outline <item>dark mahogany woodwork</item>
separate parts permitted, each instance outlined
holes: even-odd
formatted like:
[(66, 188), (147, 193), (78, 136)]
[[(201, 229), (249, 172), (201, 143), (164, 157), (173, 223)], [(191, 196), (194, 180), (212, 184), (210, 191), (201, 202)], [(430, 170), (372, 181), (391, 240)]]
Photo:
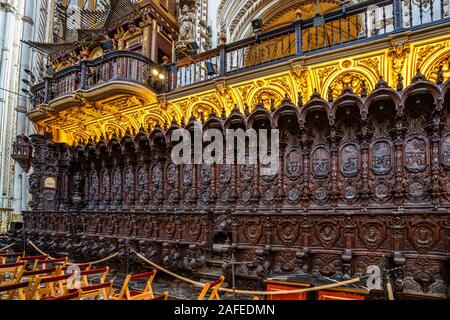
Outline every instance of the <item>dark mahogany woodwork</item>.
[[(411, 85), (402, 91), (394, 91), (381, 80), (373, 92), (363, 99), (347, 89), (335, 101), (329, 102), (314, 94), (306, 105), (299, 107), (286, 98), (274, 113), (258, 107), (247, 117), (236, 109), (228, 117), (219, 118), (213, 113), (204, 124), (204, 128), (279, 128), (281, 138), (280, 169), (277, 175), (259, 176), (258, 165), (189, 165), (175, 166), (170, 159), (170, 135), (176, 124), (169, 128), (154, 128), (151, 133), (142, 129), (138, 133), (73, 147), (55, 142), (37, 134), (29, 138), (33, 153), (30, 161), (29, 188), (31, 194), (30, 211), (24, 213), (25, 226), (22, 235), (47, 252), (69, 252), (71, 257), (89, 260), (106, 257), (120, 249), (133, 249), (169, 269), (198, 270), (212, 254), (214, 241), (222, 235), (232, 245), (222, 253), (228, 258), (233, 253), (237, 260), (251, 263), (236, 266), (238, 278), (258, 280), (270, 274), (291, 273), (307, 273), (342, 279), (366, 273), (368, 265), (380, 265), (383, 255), (387, 268), (398, 268), (393, 274), (395, 291), (445, 297), (448, 293), (448, 270), (450, 242), (450, 126), (450, 81), (436, 85), (426, 80), (419, 74)], [(140, 261), (127, 254), (135, 265)]]

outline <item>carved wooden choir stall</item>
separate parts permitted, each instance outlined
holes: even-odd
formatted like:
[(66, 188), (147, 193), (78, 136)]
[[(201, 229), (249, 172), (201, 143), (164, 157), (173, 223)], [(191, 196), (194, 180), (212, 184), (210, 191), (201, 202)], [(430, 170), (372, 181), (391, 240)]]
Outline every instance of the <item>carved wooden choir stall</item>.
[[(369, 95), (364, 89), (359, 96), (347, 88), (333, 101), (325, 101), (316, 91), (306, 104), (295, 105), (287, 96), (279, 107), (268, 110), (261, 104), (242, 115), (236, 107), (229, 115), (212, 113), (203, 123), (203, 128), (280, 129), (280, 156), (278, 173), (270, 176), (259, 175), (259, 165), (174, 165), (171, 161), (171, 133), (180, 126), (175, 122), (169, 127), (127, 132), (122, 138), (114, 135), (74, 146), (52, 142), (50, 137), (39, 135), (18, 139), (18, 146), (29, 156), (30, 211), (24, 213), (24, 228), (18, 236), (31, 240), (47, 252), (67, 252), (80, 259), (103, 258), (123, 248), (132, 248), (171, 270), (188, 270), (199, 272), (213, 256), (247, 262), (236, 266), (237, 288), (257, 288), (264, 277), (287, 273), (312, 275), (343, 279), (366, 273), (369, 266), (380, 265), (384, 255), (388, 268), (398, 268), (392, 274), (395, 292), (447, 298), (450, 239), (449, 199), (450, 195), (450, 81), (429, 82), (419, 71), (411, 85), (400, 91), (391, 88), (381, 79)], [(140, 261), (131, 259), (131, 266), (137, 266)], [(185, 127), (192, 130), (194, 118)], [(119, 259), (122, 267), (127, 259)]]

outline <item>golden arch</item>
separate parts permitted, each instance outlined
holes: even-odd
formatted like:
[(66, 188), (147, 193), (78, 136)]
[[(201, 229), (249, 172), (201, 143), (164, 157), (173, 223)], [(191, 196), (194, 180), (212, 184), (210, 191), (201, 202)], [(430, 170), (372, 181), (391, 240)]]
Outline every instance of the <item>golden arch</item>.
[(253, 91), (249, 96), (247, 102), (247, 103), (252, 111), (260, 101), (263, 103), (266, 109), (270, 109), (271, 103), (272, 98), (276, 107), (280, 105), (285, 95), (290, 93), (284, 91), (277, 87), (273, 86), (267, 86)]
[(360, 95), (362, 90), (361, 87), (362, 81), (364, 81), (367, 89), (367, 93), (373, 90), (377, 81), (370, 71), (356, 68), (353, 68), (340, 71), (326, 81), (322, 89), (322, 97), (328, 97), (328, 91), (330, 87), (333, 92), (333, 97), (334, 99), (342, 94), (343, 89), (347, 87), (351, 88), (355, 94)]
[(450, 76), (450, 48), (443, 48), (424, 61), (421, 66), (421, 72), (425, 75), (427, 79), (434, 82), (437, 80), (439, 68), (442, 66), (443, 70), (444, 79), (448, 79)]
[(142, 116), (141, 119), (142, 126), (146, 129), (150, 126), (152, 128), (154, 128), (157, 123), (158, 123), (160, 127), (163, 127), (166, 122), (168, 121), (167, 116), (166, 118), (161, 115), (162, 113), (163, 115), (166, 113), (162, 112), (161, 114), (157, 114), (152, 112), (153, 113), (147, 113)]
[(199, 101), (191, 105), (186, 115), (187, 116), (186, 123), (188, 122), (190, 118), (193, 114), (196, 119), (200, 119), (203, 115), (204, 119), (208, 119), (213, 110), (216, 114), (217, 116), (221, 114), (221, 110), (220, 106), (218, 106), (212, 103), (203, 101)]
[(105, 125), (103, 131), (105, 135), (109, 137), (110, 136), (114, 133), (117, 133), (118, 136), (121, 136), (125, 134), (126, 129), (119, 125), (114, 123), (109, 123)]

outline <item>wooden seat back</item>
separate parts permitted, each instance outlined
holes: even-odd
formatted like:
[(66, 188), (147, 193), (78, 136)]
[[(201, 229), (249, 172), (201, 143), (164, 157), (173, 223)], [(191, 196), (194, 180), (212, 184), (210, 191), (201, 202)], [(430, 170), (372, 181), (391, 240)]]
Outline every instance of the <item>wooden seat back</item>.
[[(48, 255), (40, 255), (38, 256), (27, 256), (21, 257), (20, 256), (19, 261), (24, 261), (26, 264), (28, 269), (31, 270), (37, 270), (38, 264), (40, 259), (41, 260), (48, 259)], [(29, 263), (31, 266), (28, 268)]]
[[(25, 262), (14, 262), (16, 263), (11, 263), (1, 264), (0, 267), (0, 285), (5, 284), (11, 283), (20, 282), (20, 276), (23, 272), (25, 269)], [(9, 279), (8, 277), (9, 274)]]
[(50, 296), (41, 298), (40, 300), (49, 300), (53, 301), (60, 300), (78, 300), (80, 297), (80, 293), (79, 291), (75, 291), (75, 292), (67, 294), (68, 295), (54, 296)]
[[(44, 297), (51, 296), (58, 296), (67, 294), (67, 280), (72, 276), (69, 274), (53, 274), (51, 275), (36, 277), (31, 284), (26, 296), (26, 300), (36, 299), (34, 300), (39, 300)], [(38, 270), (33, 273), (38, 273), (44, 271), (44, 270)], [(58, 268), (45, 269), (45, 270), (56, 269)]]
[[(39, 270), (24, 271), (18, 276), (17, 281), (23, 281), (28, 280), (30, 283), (30, 288), (27, 293), (27, 300), (32, 299), (35, 294), (36, 290), (40, 287), (40, 283), (41, 279), (47, 277), (52, 276), (56, 276), (61, 274), (61, 267), (55, 267)], [(43, 292), (47, 291), (48, 292), (52, 291), (47, 287), (40, 290)]]
[[(91, 263), (83, 263), (79, 264), (75, 264), (75, 266), (76, 266), (82, 271), (90, 270), (91, 266)], [(64, 266), (63, 266), (61, 270), (65, 272), (72, 266), (74, 265), (72, 264), (68, 264)]]
[(45, 269), (49, 266), (48, 265), (56, 266), (60, 266), (64, 267), (66, 266), (68, 261), (67, 257), (63, 258), (55, 259), (42, 259), (38, 260), (38, 269)]
[(14, 253), (2, 252), (4, 253), (0, 253), (0, 264), (4, 264), (8, 263), (8, 260), (12, 258), (14, 258), (14, 261), (9, 261), (12, 262), (19, 262), (20, 257), (24, 256), (23, 255), (23, 253)]
[(210, 289), (212, 289), (212, 291), (207, 300), (221, 300), (221, 299), (218, 293), (221, 286), (224, 280), (224, 276), (221, 276), (216, 280), (212, 282), (205, 284), (197, 300), (204, 300), (205, 297)]
[(153, 301), (162, 300), (168, 300), (169, 294), (166, 290), (163, 294), (156, 296), (152, 298), (146, 300), (155, 300)]
[(100, 275), (100, 281), (99, 279), (100, 284), (105, 282), (109, 272), (109, 267), (106, 267), (102, 268), (92, 269), (81, 271), (80, 274), (82, 278), (82, 285), (88, 286), (94, 283), (90, 282), (88, 276), (99, 275)]
[(26, 292), (29, 287), (29, 281), (24, 281), (26, 282), (13, 283), (1, 286), (0, 287), (0, 297), (3, 293), (4, 297), (0, 298), (10, 300), (14, 299), (16, 296), (16, 291), (18, 300), (25, 300), (26, 298)]
[[(152, 284), (154, 280), (157, 270), (153, 270), (148, 272), (132, 275), (128, 274), (126, 278), (119, 293), (112, 298), (115, 300), (140, 300), (151, 299), (154, 297), (152, 288)], [(130, 291), (129, 287), (130, 281), (138, 280), (141, 279), (146, 279), (146, 286), (142, 292), (136, 291)]]
[(68, 293), (77, 291), (80, 292), (80, 298), (92, 298), (96, 300), (102, 297), (104, 301), (105, 300), (109, 300), (111, 296), (112, 292), (113, 281), (108, 281), (106, 282), (82, 286), (78, 289), (70, 289)]

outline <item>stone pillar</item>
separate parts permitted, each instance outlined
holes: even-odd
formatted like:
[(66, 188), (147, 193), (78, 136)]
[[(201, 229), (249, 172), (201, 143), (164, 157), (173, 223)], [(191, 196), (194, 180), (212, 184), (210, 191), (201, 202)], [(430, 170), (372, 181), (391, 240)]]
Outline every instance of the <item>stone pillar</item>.
[[(27, 174), (21, 167), (18, 162), (14, 162), (14, 169), (13, 200), (13, 207), (14, 211), (13, 216), (13, 221), (21, 221), (21, 211), (26, 210), (28, 205)], [(33, 17), (36, 5), (36, 0), (30, 0), (25, 2), (24, 15), (22, 19), (23, 23), (23, 31), (22, 40), (32, 40), (33, 36), (34, 22)], [(16, 117), (16, 135), (27, 134), (28, 120), (26, 116), (27, 108), (29, 102), (26, 97), (20, 96), (18, 102)], [(24, 71), (25, 68), (31, 70), (31, 50), (29, 46), (23, 44), (21, 53), (19, 79), (28, 79), (29, 77)], [(19, 92), (21, 92), (25, 85), (21, 80), (20, 85)]]

